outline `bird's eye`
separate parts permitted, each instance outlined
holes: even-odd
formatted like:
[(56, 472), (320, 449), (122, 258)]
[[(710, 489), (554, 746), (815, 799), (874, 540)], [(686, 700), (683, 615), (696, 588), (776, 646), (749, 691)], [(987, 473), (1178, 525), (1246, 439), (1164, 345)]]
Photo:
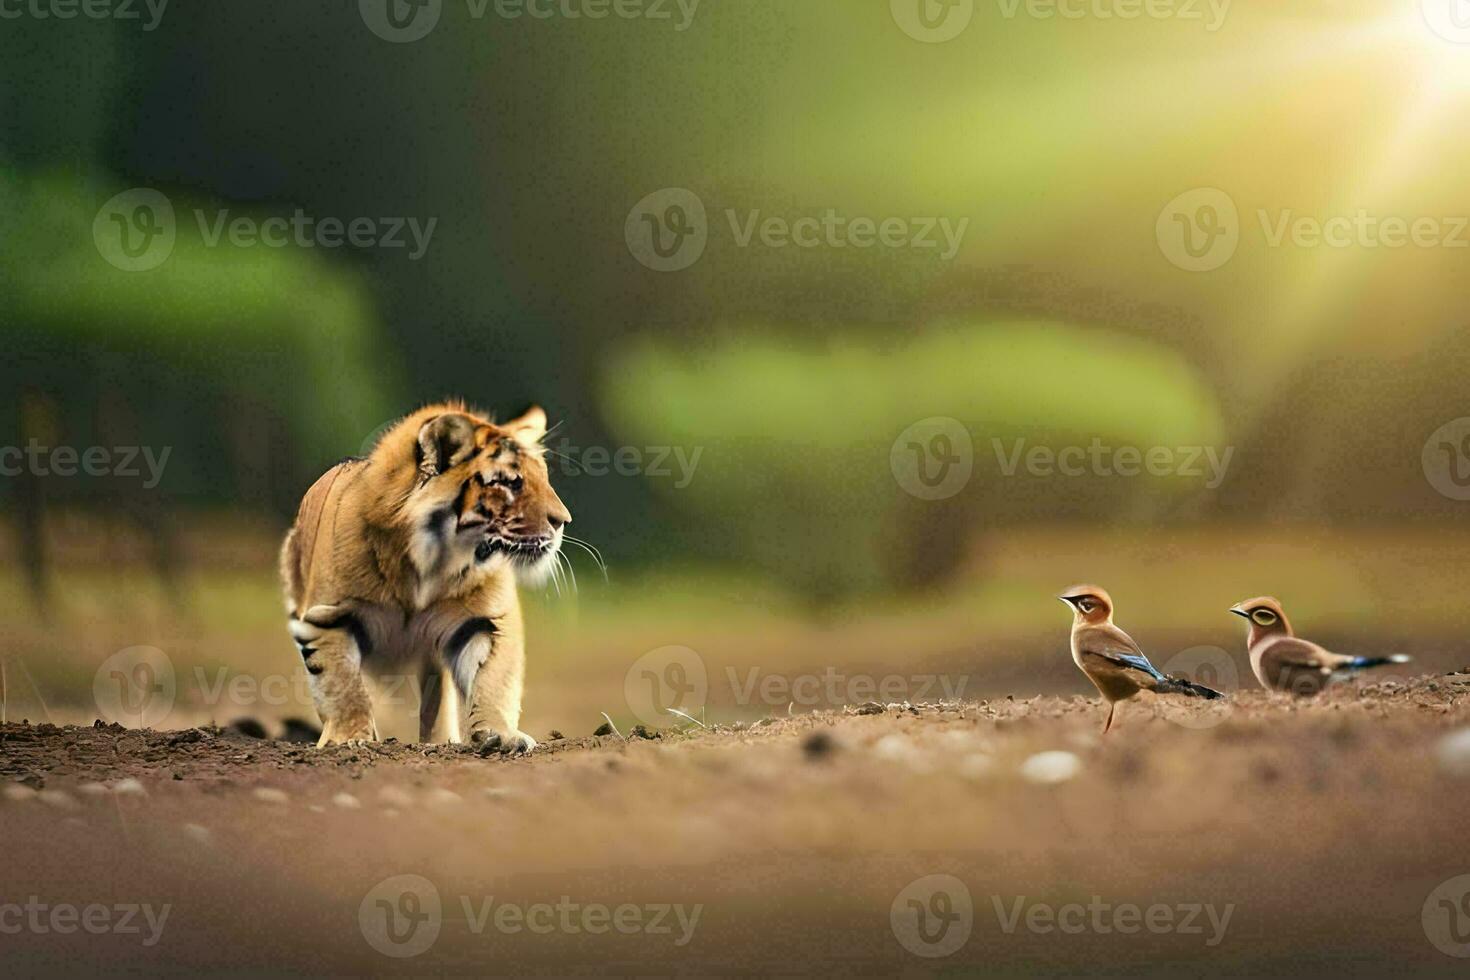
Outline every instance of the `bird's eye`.
[(1085, 613), (1090, 613), (1094, 607), (1093, 601), (1089, 599), (1081, 599), (1078, 604), (1079, 608)]
[(1259, 625), (1264, 626), (1269, 626), (1274, 624), (1277, 619), (1276, 615), (1270, 611), (1265, 609), (1258, 609), (1251, 613), (1252, 620)]

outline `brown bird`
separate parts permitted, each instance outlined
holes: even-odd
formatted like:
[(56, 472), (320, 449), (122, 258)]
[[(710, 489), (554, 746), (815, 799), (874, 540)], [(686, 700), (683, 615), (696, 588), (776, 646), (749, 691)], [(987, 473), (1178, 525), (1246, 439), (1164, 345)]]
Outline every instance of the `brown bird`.
[(1333, 653), (1316, 644), (1296, 637), (1279, 601), (1272, 597), (1264, 596), (1241, 601), (1228, 611), (1249, 620), (1248, 647), (1252, 669), (1260, 684), (1267, 689), (1305, 696), (1315, 695), (1335, 681), (1341, 680), (1358, 670), (1411, 661), (1405, 654), (1382, 657), (1355, 657)]
[(1117, 702), (1133, 697), (1141, 690), (1214, 700), (1223, 697), (1221, 693), (1189, 681), (1167, 676), (1154, 667), (1131, 637), (1112, 622), (1113, 602), (1105, 590), (1095, 585), (1077, 585), (1057, 597), (1072, 607), (1074, 616), (1071, 632), (1071, 647), (1074, 660), (1108, 702), (1110, 708), (1103, 730), (1104, 735), (1111, 727)]

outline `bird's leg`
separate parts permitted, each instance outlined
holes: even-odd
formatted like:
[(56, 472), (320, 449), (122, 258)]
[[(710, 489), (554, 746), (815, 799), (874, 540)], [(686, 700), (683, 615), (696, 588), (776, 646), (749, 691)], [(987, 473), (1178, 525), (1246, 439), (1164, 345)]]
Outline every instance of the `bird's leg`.
[(1107, 734), (1113, 721), (1116, 708), (1116, 702), (1110, 702), (1109, 706), (1109, 710), (1102, 733), (1103, 735)]

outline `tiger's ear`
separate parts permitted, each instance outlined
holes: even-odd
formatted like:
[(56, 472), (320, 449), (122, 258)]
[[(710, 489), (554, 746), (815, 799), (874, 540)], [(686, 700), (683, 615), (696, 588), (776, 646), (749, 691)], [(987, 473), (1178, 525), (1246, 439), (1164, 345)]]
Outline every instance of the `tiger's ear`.
[(480, 447), (477, 430), (482, 427), (467, 415), (453, 413), (438, 416), (423, 424), (418, 432), (417, 449), (420, 477), (424, 479), (440, 474), (469, 458)]
[(532, 406), (523, 415), (500, 426), (520, 444), (528, 448), (538, 445), (547, 432), (547, 416), (539, 406)]

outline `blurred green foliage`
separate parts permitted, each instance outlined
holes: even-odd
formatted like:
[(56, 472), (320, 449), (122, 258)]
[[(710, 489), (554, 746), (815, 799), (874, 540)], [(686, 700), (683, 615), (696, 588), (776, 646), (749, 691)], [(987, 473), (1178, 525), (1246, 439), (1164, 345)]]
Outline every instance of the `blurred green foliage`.
[[(222, 205), (173, 195), (178, 237), (166, 262), (145, 272), (127, 272), (104, 261), (91, 232), (100, 206), (122, 188), (96, 186), (72, 177), (52, 175), (10, 178), (4, 204), (8, 228), (0, 243), (0, 321), (6, 324), (7, 359), (0, 372), (5, 391), (37, 391), (51, 406), (46, 438), (77, 445), (108, 438), (192, 449), (176, 455), (167, 490), (215, 502), (235, 501), (243, 485), (288, 497), (309, 472), (358, 449), (368, 432), (403, 410), (399, 368), (384, 352), (373, 306), (358, 274), (299, 247), (233, 247), (226, 238), (207, 245), (191, 213), (195, 206), (214, 214)], [(12, 397), (0, 409), (14, 429), (18, 404)], [(130, 421), (98, 416), (126, 412)], [(280, 478), (262, 481), (262, 470)]]
[[(1014, 454), (1016, 440), (1055, 447), (1074, 445), (1217, 446), (1225, 433), (1219, 410), (1209, 387), (1178, 354), (1110, 331), (1055, 322), (991, 322), (956, 319), (933, 323), (908, 341), (880, 345), (855, 339), (799, 344), (789, 339), (795, 331), (767, 324), (739, 326), (722, 345), (692, 350), (657, 340), (643, 340), (614, 361), (601, 381), (606, 413), (618, 438), (637, 446), (669, 440), (702, 460), (694, 479), (683, 489), (658, 481), (667, 505), (704, 529), (685, 538), (703, 542), (711, 557), (754, 563), (817, 603), (883, 587), (922, 585), (947, 575), (964, 555), (965, 545), (991, 521), (1024, 518), (1034, 508), (1055, 516), (1066, 512), (1067, 481), (1032, 479), (1023, 466), (1008, 474), (999, 457)], [(974, 476), (953, 500), (919, 501), (901, 489), (888, 464), (895, 440), (908, 423), (936, 415), (956, 417), (973, 435)], [(1136, 479), (1072, 481), (1089, 514), (1112, 494), (1122, 507), (1150, 502), (1160, 508), (1201, 490), (1200, 480), (1144, 476)]]

